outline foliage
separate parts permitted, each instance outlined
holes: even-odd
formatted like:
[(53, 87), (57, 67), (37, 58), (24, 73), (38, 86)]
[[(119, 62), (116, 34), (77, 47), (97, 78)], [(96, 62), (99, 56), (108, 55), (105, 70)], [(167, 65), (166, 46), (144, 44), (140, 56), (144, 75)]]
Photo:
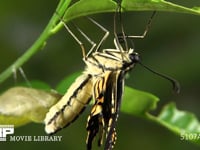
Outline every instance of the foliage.
[[(165, 127), (182, 138), (184, 138), (194, 143), (200, 144), (199, 136), (200, 132), (200, 125), (196, 116), (189, 112), (178, 110), (173, 102), (165, 106), (158, 116), (153, 115), (149, 112), (156, 109), (159, 98), (151, 94), (133, 89), (129, 87), (126, 87), (121, 110), (122, 112), (136, 116), (138, 116), (151, 121)], [(50, 92), (43, 91), (35, 89), (16, 87), (8, 90), (0, 96), (0, 124), (7, 124), (5, 123), (13, 124), (20, 126), (32, 121), (35, 122), (42, 122), (48, 107), (49, 108), (60, 99), (60, 95)], [(60, 0), (56, 10), (45, 29), (32, 46), (18, 59), (0, 75), (0, 83), (4, 82), (11, 74), (26, 62), (35, 54), (45, 46), (48, 39), (59, 31), (62, 27), (59, 16), (63, 16), (66, 23), (76, 18), (97, 13), (115, 12), (116, 6), (116, 2), (111, 0), (103, 0), (99, 1), (93, 0), (81, 0), (70, 5), (71, 0)], [(200, 15), (200, 10), (198, 7), (188, 8), (169, 2), (162, 0), (122, 0), (122, 5), (123, 11), (147, 11), (151, 10), (172, 12), (185, 13), (196, 15)], [(66, 89), (66, 81), (69, 85), (79, 73), (68, 77), (65, 80), (58, 84), (57, 91), (63, 94)], [(21, 106), (23, 109), (15, 109), (10, 112), (12, 108), (17, 107), (18, 104), (24, 102), (24, 98), (18, 98), (23, 96), (26, 100), (26, 104)], [(36, 105), (35, 101), (39, 98), (40, 102)], [(34, 93), (34, 97), (26, 93)], [(23, 88), (26, 92), (20, 92)], [(192, 135), (192, 138), (187, 135)], [(46, 105), (39, 105), (44, 103)]]

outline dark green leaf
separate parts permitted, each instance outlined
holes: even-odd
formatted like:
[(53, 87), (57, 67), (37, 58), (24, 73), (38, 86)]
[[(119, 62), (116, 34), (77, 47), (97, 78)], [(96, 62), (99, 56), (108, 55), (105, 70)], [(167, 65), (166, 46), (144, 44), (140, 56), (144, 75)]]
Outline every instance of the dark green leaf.
[(198, 9), (189, 8), (169, 2), (162, 0), (123, 0), (122, 2), (122, 6), (125, 10), (126, 11), (144, 11), (148, 10), (155, 11), (153, 10), (160, 11), (175, 12), (182, 13), (186, 13), (200, 15), (200, 10)]
[(125, 94), (123, 99), (121, 111), (135, 116), (139, 116), (145, 118), (163, 126), (167, 128), (171, 131), (176, 134), (180, 137), (180, 140), (185, 140), (190, 141), (196, 143), (200, 145), (200, 123), (195, 115), (189, 112), (185, 111), (181, 111), (177, 109), (174, 103), (171, 103), (165, 106), (161, 112), (158, 116), (154, 116), (149, 113), (149, 111), (156, 108), (156, 103), (157, 103), (159, 99), (155, 96), (149, 93), (144, 92), (140, 91), (127, 87), (125, 89)]
[(65, 93), (70, 86), (81, 73), (80, 72), (76, 72), (72, 74), (63, 79), (57, 86), (56, 89), (59, 93), (64, 94), (65, 94)]
[(145, 92), (134, 89), (126, 86), (125, 89), (124, 95), (123, 97), (121, 111), (126, 113), (134, 115), (141, 116), (145, 115), (145, 113), (156, 108), (156, 105), (159, 100), (160, 99), (152, 94)]
[(17, 86), (21, 86), (30, 87), (36, 89), (50, 90), (53, 88), (49, 87), (51, 86), (46, 83), (42, 81), (36, 80), (31, 80), (31, 81), (27, 83), (28, 82), (24, 82), (17, 84)]
[[(186, 13), (200, 15), (200, 10), (198, 7), (190, 8), (189, 8), (173, 3), (162, 0), (122, 0), (122, 4), (121, 4), (124, 11), (155, 11), (153, 10), (160, 11), (175, 12), (182, 13)], [(100, 1), (94, 0), (80, 0), (67, 9), (66, 14), (65, 12), (64, 18), (66, 22), (73, 19), (81, 16), (85, 16), (98, 13), (107, 12), (115, 12), (117, 7), (117, 5), (114, 1), (110, 0), (98, 0)]]
[(65, 20), (68, 21), (81, 16), (86, 16), (90, 14), (100, 13), (105, 12), (114, 12), (116, 9), (116, 3), (114, 1), (110, 0), (81, 0), (71, 6), (66, 12), (64, 16)]
[(197, 118), (194, 114), (186, 111), (181, 111), (177, 109), (174, 103), (169, 103), (171, 104), (166, 105), (161, 112), (158, 117), (148, 114), (147, 113), (147, 118), (167, 128), (171, 131), (178, 135), (180, 138), (180, 140), (186, 140), (194, 142), (200, 145), (200, 123)]

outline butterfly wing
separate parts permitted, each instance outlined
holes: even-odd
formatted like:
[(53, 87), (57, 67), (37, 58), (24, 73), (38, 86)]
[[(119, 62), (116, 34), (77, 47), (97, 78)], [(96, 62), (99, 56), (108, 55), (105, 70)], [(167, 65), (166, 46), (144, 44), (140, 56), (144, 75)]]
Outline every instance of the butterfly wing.
[(88, 116), (88, 121), (87, 126), (88, 136), (86, 141), (88, 150), (91, 150), (92, 146), (92, 142), (95, 136), (99, 133), (99, 137), (98, 144), (100, 147), (103, 143), (104, 132), (105, 134), (106, 132), (105, 150), (111, 150), (115, 143), (116, 139), (116, 133), (115, 128), (121, 102), (121, 98), (123, 91), (123, 86), (124, 82), (123, 73), (122, 71), (114, 71), (110, 72), (107, 72), (97, 79), (94, 85), (94, 91), (93, 95), (95, 100), (95, 104), (93, 105), (91, 113), (89, 117)]
[[(106, 135), (105, 150), (112, 150), (113, 146), (114, 147), (117, 137), (116, 128), (116, 124), (119, 114), (121, 103), (123, 91), (124, 85), (124, 72), (122, 71), (118, 71), (117, 73), (116, 71), (112, 77), (111, 83), (108, 83), (108, 88), (106, 89), (110, 92), (108, 92), (106, 96), (105, 94), (106, 99), (108, 98), (110, 99), (111, 107), (110, 116), (108, 120), (107, 131)], [(113, 90), (111, 91), (108, 90)]]

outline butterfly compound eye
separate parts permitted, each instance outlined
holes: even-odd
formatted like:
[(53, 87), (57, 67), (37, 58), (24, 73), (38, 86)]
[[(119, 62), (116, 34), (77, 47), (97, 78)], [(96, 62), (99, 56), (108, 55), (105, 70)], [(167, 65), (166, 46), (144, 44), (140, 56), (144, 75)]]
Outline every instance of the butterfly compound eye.
[(140, 60), (139, 54), (137, 53), (133, 53), (129, 55), (129, 57), (132, 61), (134, 63), (138, 63)]

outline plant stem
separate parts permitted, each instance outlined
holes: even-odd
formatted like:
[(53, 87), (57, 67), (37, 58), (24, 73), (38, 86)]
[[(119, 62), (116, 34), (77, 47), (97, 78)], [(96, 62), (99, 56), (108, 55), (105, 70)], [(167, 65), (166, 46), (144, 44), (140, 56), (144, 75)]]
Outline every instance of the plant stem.
[[(45, 46), (46, 42), (47, 39), (51, 37), (50, 36), (54, 34), (56, 32), (51, 32), (51, 31), (55, 26), (57, 21), (58, 22), (59, 20), (58, 15), (54, 13), (54, 14), (50, 20), (48, 24), (37, 40), (35, 41), (31, 47), (27, 49), (25, 53), (21, 56), (12, 64), (3, 72), (0, 75), (0, 83), (1, 83), (6, 80), (9, 76), (11, 76), (13, 72), (17, 70), (19, 68), (35, 54)], [(60, 1), (57, 7), (56, 12), (61, 15), (63, 15), (69, 5), (71, 1), (72, 0), (60, 0)], [(60, 30), (61, 28), (61, 26), (58, 26), (60, 27), (55, 29), (57, 29), (56, 31)]]

